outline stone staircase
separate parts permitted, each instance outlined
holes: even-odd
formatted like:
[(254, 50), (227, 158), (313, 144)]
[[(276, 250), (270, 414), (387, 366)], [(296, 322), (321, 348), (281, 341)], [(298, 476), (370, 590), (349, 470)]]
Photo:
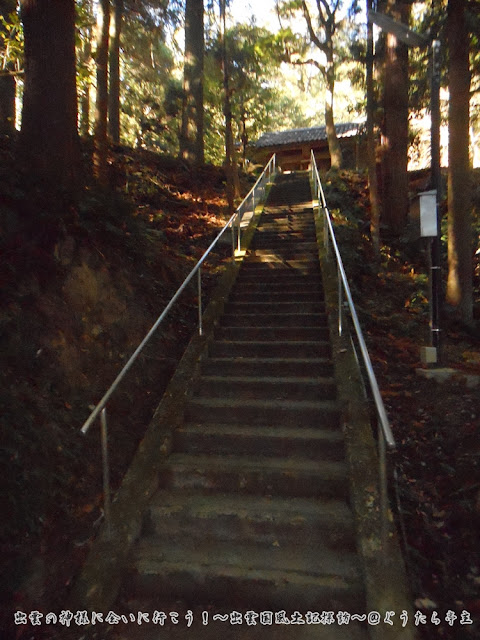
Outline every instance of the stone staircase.
[[(183, 424), (174, 432), (173, 449), (163, 468), (159, 490), (154, 496), (131, 561), (128, 590), (138, 600), (180, 599), (190, 606), (206, 603), (237, 610), (338, 611), (365, 613), (365, 597), (360, 559), (357, 555), (354, 521), (349, 505), (349, 485), (320, 270), (308, 177), (304, 174), (286, 174), (277, 179), (212, 342), (202, 359), (201, 374), (186, 406)], [(343, 636), (316, 626), (310, 629), (316, 638), (367, 638), (367, 632), (350, 626)]]

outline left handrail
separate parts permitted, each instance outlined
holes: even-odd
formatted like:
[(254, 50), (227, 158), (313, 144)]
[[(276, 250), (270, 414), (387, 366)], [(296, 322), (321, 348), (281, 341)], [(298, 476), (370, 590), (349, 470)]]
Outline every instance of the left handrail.
[[(198, 331), (201, 336), (203, 331), (202, 318), (202, 290), (201, 269), (203, 264), (211, 252), (228, 229), (231, 228), (232, 238), (232, 255), (234, 259), (237, 251), (241, 251), (241, 222), (246, 210), (247, 204), (250, 198), (252, 209), (252, 215), (254, 215), (256, 205), (264, 198), (266, 191), (266, 186), (276, 174), (276, 157), (274, 153), (264, 168), (260, 176), (232, 215), (179, 287), (153, 325), (128, 360), (108, 389), (83, 424), (80, 430), (82, 434), (86, 434), (95, 420), (100, 414), (102, 451), (104, 502), (104, 515), (108, 530), (110, 517), (110, 489), (108, 455), (108, 440), (106, 407), (108, 402), (146, 345), (162, 323), (177, 300), (196, 274), (198, 278)], [(235, 242), (235, 228), (237, 235), (237, 242)], [(256, 199), (259, 191), (261, 195)]]

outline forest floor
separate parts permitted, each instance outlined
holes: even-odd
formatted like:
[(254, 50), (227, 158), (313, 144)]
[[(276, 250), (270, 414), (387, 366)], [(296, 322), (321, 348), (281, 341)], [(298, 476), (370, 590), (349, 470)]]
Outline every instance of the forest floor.
[[(59, 611), (102, 520), (101, 473), (98, 424), (84, 437), (79, 432), (83, 421), (225, 221), (223, 171), (210, 166), (195, 171), (180, 161), (146, 152), (118, 149), (112, 156), (112, 180), (117, 196), (106, 198), (90, 193), (76, 216), (63, 228), (51, 254), (37, 245), (32, 227), (25, 227), (22, 189), (11, 170), (14, 162), (10, 146), (0, 144), (0, 248), (3, 254), (0, 272), (0, 331), (2, 407), (1, 426), (0, 547), (2, 561), (0, 630), (2, 638), (42, 638), (41, 632), (12, 626), (12, 611)], [(418, 376), (420, 346), (428, 343), (427, 265), (423, 245), (407, 241), (384, 242), (380, 265), (373, 260), (368, 233), (368, 195), (363, 177), (347, 172), (327, 178), (325, 189), (338, 229), (348, 274), (398, 446), (390, 458), (390, 467), (397, 469), (398, 525), (402, 533), (415, 607), (424, 611), (429, 622), (422, 626), (422, 638), (480, 638), (480, 557), (477, 534), (480, 521), (480, 386), (470, 387), (458, 376), (441, 384)], [(109, 410), (113, 485), (118, 486), (154, 409), (196, 324), (196, 288), (191, 286), (130, 373)], [(449, 321), (443, 335), (445, 364), (466, 373), (480, 376), (480, 346), (477, 334)], [(215, 253), (205, 270), (206, 295), (229, 253), (228, 244)], [(468, 611), (476, 622), (473, 626), (448, 625), (442, 618), (447, 611)], [(480, 305), (478, 264), (476, 278), (477, 315)], [(432, 611), (438, 611), (442, 624), (430, 622)], [(480, 179), (476, 187), (476, 208), (480, 210)]]

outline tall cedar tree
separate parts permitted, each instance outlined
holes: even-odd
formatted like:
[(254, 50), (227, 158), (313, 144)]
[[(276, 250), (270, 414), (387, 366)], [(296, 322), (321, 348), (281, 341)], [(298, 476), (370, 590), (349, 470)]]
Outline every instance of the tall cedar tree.
[(184, 71), (184, 92), (182, 110), (182, 125), (180, 141), (180, 153), (182, 157), (199, 165), (204, 163), (204, 101), (203, 97), (204, 89), (204, 7), (203, 0), (186, 0), (185, 7), (185, 48)]
[(301, 4), (311, 41), (325, 55), (325, 63), (319, 66), (324, 77), (326, 85), (326, 92), (324, 108), (326, 131), (332, 169), (340, 169), (343, 161), (340, 144), (336, 135), (333, 106), (336, 71), (334, 57), (334, 39), (337, 28), (336, 18), (340, 5), (340, 1), (336, 0), (332, 3), (325, 1), (317, 1), (317, 8), (318, 26), (323, 36), (322, 40), (318, 35), (313, 23), (307, 3), (303, 0)]
[(367, 102), (366, 106), (367, 126), (367, 151), (369, 194), (370, 199), (371, 215), (370, 230), (374, 251), (376, 258), (380, 258), (380, 208), (378, 196), (378, 186), (376, 160), (376, 143), (374, 129), (375, 109), (373, 67), (374, 55), (373, 32), (373, 25), (368, 19), (369, 12), (372, 10), (372, 0), (366, 0), (367, 26), (366, 76), (366, 96)]
[[(72, 198), (77, 186), (79, 160), (80, 156), (77, 131), (76, 61), (75, 54), (75, 0), (21, 0), (21, 15), (23, 23), (25, 44), (25, 73), (20, 150), (24, 166), (29, 175), (28, 181), (40, 179), (44, 197), (55, 196), (49, 200), (59, 206)], [(65, 198), (57, 198), (61, 192)]]
[[(15, 130), (15, 104), (16, 82), (13, 73), (13, 66), (7, 59), (6, 51), (0, 51), (0, 55), (2, 56), (4, 61), (0, 68), (0, 134), (12, 134)], [(0, 0), (0, 15), (4, 16), (5, 18), (16, 10), (17, 3), (16, 0)], [(0, 33), (3, 30), (0, 24)]]
[[(79, 116), (79, 128), (81, 136), (88, 136), (90, 132), (90, 91), (91, 85), (90, 72), (84, 80), (83, 86), (80, 91), (79, 102), (80, 113)], [(89, 24), (85, 27), (82, 39), (82, 45), (79, 52), (79, 60), (80, 64), (90, 69), (92, 54), (92, 25)], [(93, 9), (92, 0), (84, 0), (84, 10), (91, 17), (93, 25)]]
[(238, 173), (235, 166), (235, 154), (232, 123), (233, 119), (232, 115), (230, 83), (227, 46), (226, 29), (226, 0), (219, 0), (220, 6), (221, 38), (222, 61), (223, 73), (224, 95), (225, 135), (225, 156), (226, 186), (228, 207), (231, 214), (234, 210), (234, 198), (239, 195)]
[(469, 133), (470, 72), (469, 61), (469, 35), (466, 19), (466, 0), (448, 0), (447, 21), (449, 60), (449, 90), (450, 94), (448, 119), (449, 125), (448, 211), (448, 263), (447, 302), (457, 309), (459, 320), (470, 326), (473, 321), (473, 271), (472, 226), (470, 206)]
[(97, 72), (96, 76), (97, 82), (96, 105), (94, 140), (94, 156), (93, 160), (95, 175), (100, 185), (106, 186), (108, 181), (107, 163), (108, 147), (107, 129), (108, 109), (108, 64), (109, 42), (110, 8), (110, 0), (100, 0), (98, 5), (96, 61)]
[(114, 144), (120, 144), (120, 46), (124, 7), (124, 0), (114, 0), (110, 24), (109, 65), (109, 84), (108, 107), (108, 129), (111, 140)]
[[(394, 233), (399, 234), (403, 231), (407, 219), (409, 203), (408, 198), (408, 176), (407, 171), (408, 149), (408, 89), (409, 85), (408, 64), (408, 48), (392, 34), (388, 33), (386, 39), (384, 65), (383, 96), (384, 114), (381, 146), (383, 221)], [(400, 0), (386, 0), (380, 9), (397, 21), (409, 24), (410, 5)]]

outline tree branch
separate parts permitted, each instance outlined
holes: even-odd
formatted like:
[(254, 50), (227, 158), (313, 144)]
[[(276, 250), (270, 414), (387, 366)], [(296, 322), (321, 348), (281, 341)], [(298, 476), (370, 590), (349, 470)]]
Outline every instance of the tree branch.
[(312, 41), (319, 49), (325, 53), (327, 53), (327, 48), (325, 44), (319, 39), (314, 30), (312, 23), (311, 17), (305, 0), (302, 0), (302, 7), (304, 15), (306, 21), (309, 34)]
[(18, 71), (0, 71), (0, 77), (13, 76), (20, 76), (24, 75), (24, 70), (20, 70)]

